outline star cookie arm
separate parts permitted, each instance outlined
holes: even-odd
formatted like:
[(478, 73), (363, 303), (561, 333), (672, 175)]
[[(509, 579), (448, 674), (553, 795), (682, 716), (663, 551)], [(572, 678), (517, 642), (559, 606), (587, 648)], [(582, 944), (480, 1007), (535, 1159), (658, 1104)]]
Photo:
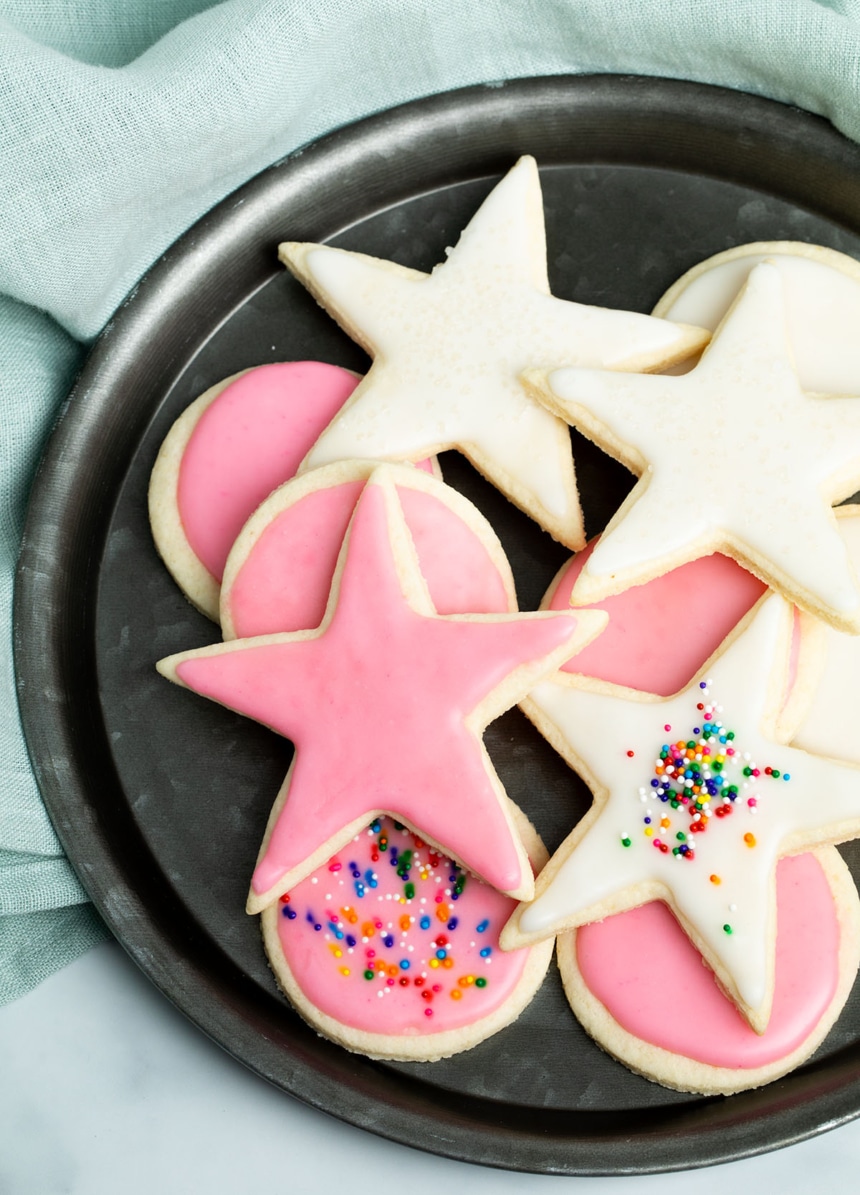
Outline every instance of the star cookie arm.
[(280, 259), (349, 335), (372, 356), (409, 304), (413, 288), (425, 287), (430, 276), (397, 264), (354, 252), (319, 244), (291, 242), (279, 245)]
[(526, 283), (536, 290), (549, 294), (544, 216), (541, 189), (537, 165), (533, 156), (522, 156), (489, 194), (462, 233), (455, 247), (449, 251), (443, 269), (450, 274), (462, 273), (467, 277), (476, 273), (489, 272), (491, 284), (514, 285)]

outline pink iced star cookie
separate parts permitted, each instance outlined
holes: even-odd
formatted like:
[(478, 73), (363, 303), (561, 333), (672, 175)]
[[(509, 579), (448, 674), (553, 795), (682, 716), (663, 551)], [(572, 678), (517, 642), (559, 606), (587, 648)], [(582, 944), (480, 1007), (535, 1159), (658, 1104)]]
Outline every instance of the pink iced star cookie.
[(443, 844), (460, 863), (503, 892), (528, 898), (533, 890), (532, 872), (512, 825), (508, 803), (479, 736), (487, 723), (522, 697), (602, 628), (606, 617), (596, 613), (440, 617), (432, 607), (387, 472), (383, 467), (363, 490), (346, 538), (323, 623), (318, 629), (234, 641), (170, 657), (158, 665), (164, 676), (263, 723), (294, 741), (297, 750), (253, 878), (249, 911), (259, 911), (325, 860), (375, 815), (388, 812), (435, 844)]

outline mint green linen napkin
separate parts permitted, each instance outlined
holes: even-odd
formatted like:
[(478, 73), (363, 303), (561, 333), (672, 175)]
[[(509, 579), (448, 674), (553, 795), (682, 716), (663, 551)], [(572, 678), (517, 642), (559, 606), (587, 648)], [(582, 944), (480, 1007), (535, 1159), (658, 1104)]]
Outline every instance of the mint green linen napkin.
[(11, 585), (29, 479), (49, 425), (91, 340), (147, 267), (188, 225), (242, 181), (297, 146), (340, 124), (419, 96), (487, 80), (562, 73), (633, 72), (711, 82), (788, 101), (824, 115), (851, 138), (860, 139), (860, 0), (683, 0), (436, 0), (233, 0), (214, 6), (201, 0), (79, 0), (0, 0), (0, 514), (0, 676), (5, 696), (0, 707), (0, 1002), (17, 996), (88, 947), (104, 933), (63, 855), (44, 810), (28, 764), (15, 703), (11, 650)]

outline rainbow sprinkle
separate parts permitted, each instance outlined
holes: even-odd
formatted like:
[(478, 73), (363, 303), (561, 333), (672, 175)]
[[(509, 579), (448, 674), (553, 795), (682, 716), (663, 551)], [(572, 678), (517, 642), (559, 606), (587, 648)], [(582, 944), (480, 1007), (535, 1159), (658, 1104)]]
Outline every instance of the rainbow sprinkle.
[[(639, 801), (646, 804), (652, 797), (667, 807), (661, 817), (649, 809), (643, 817), (643, 833), (662, 854), (691, 863), (695, 858), (694, 836), (706, 832), (714, 818), (722, 820), (732, 815), (744, 789), (764, 778), (790, 780), (789, 775), (769, 766), (761, 769), (746, 755), (742, 755), (735, 743), (736, 733), (719, 720), (720, 707), (710, 699), (709, 681), (699, 684), (702, 700), (697, 702), (690, 737), (662, 743), (648, 787), (639, 788)], [(759, 793), (752, 792), (744, 798), (749, 814), (758, 811)], [(757, 844), (754, 835), (748, 832), (742, 839), (747, 847)], [(626, 833), (621, 840), (623, 847), (631, 844)], [(672, 729), (668, 724), (663, 729), (668, 733)], [(627, 755), (632, 758), (635, 752), (628, 750)], [(681, 820), (677, 825), (673, 813)]]
[[(333, 876), (345, 870), (351, 876), (353, 903), (318, 911), (311, 907), (302, 910), (305, 920), (320, 936), (320, 946), (328, 950), (340, 980), (373, 985), (380, 999), (398, 993), (421, 1002), (424, 1017), (433, 1017), (433, 1003), (446, 997), (459, 1001), (472, 989), (483, 990), (489, 985), (494, 946), (484, 945), (465, 970), (458, 962), (458, 945), (461, 940), (474, 948), (476, 936), (485, 934), (492, 927), (487, 917), (473, 925), (459, 917), (456, 906), (468, 883), (467, 873), (400, 824), (389, 819), (376, 819), (351, 845), (346, 863), (336, 857), (325, 866)], [(380, 886), (380, 868), (393, 867), (398, 883), (390, 897), (391, 915), (380, 915), (380, 901), (374, 890)], [(281, 896), (282, 914), (290, 923), (298, 916), (290, 895)]]

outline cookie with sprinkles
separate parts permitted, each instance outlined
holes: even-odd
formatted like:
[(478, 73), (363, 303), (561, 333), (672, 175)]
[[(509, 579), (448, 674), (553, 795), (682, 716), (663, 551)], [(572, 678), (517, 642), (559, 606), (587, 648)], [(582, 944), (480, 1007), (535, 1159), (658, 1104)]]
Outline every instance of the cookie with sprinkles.
[(792, 608), (772, 594), (759, 603), (693, 683), (666, 699), (568, 674), (536, 686), (523, 708), (593, 791), (596, 802), (538, 878), (534, 902), (520, 906), (502, 936), (504, 946), (520, 946), (655, 900), (664, 900), (754, 1032), (763, 1033), (770, 1018), (774, 989), (776, 911), (775, 872), (780, 857), (860, 835), (860, 771), (782, 744), (772, 733), (786, 688)]
[[(301, 1016), (322, 1035), (355, 1052), (382, 1059), (434, 1061), (469, 1048), (513, 1022), (530, 1001), (543, 980), (552, 956), (553, 940), (512, 952), (500, 951), (498, 937), (516, 902), (487, 886), (401, 824), (385, 817), (376, 819), (324, 865), (264, 910), (261, 918), (266, 952), (280, 987)], [(517, 821), (536, 869), (545, 861), (546, 852), (527, 820), (518, 812)]]
[[(727, 1094), (768, 1083), (802, 1063), (822, 1042), (845, 1004), (860, 962), (860, 900), (845, 864), (834, 847), (822, 848), (778, 861), (776, 875), (777, 931), (773, 1007), (765, 1032), (759, 1035), (740, 1016), (665, 903), (657, 900), (562, 934), (557, 941), (558, 963), (565, 991), (576, 1017), (604, 1050), (649, 1079), (680, 1090)], [(697, 560), (601, 603), (610, 620), (606, 631), (566, 666), (564, 671), (668, 697), (686, 686), (763, 594), (763, 585), (729, 558), (714, 555)], [(807, 711), (824, 633), (823, 625), (795, 615), (788, 677), (789, 691), (779, 714), (780, 738), (791, 741), (793, 728)], [(565, 565), (544, 598), (544, 608), (567, 608), (573, 586), (587, 558), (588, 548)], [(829, 630), (825, 633), (845, 641), (843, 653), (855, 643), (854, 638)], [(860, 520), (839, 519), (842, 528)]]

